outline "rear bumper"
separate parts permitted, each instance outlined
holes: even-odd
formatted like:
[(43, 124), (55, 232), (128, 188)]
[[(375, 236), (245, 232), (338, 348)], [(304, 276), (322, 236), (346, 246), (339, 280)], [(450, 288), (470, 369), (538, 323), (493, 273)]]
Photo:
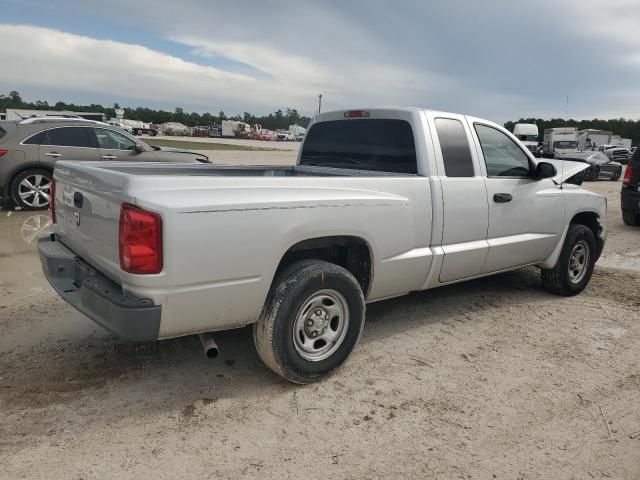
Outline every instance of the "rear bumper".
[(158, 340), (161, 320), (161, 306), (155, 305), (152, 301), (123, 293), (121, 287), (89, 265), (52, 235), (38, 240), (38, 248), (44, 275), (57, 293), (67, 302), (98, 324), (121, 337), (133, 341)]

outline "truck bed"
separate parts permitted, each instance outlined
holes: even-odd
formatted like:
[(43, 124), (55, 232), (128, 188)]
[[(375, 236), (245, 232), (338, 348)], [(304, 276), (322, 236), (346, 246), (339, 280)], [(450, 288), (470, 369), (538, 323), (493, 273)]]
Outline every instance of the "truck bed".
[(93, 165), (102, 169), (134, 175), (141, 176), (151, 175), (155, 176), (174, 175), (201, 176), (256, 177), (284, 177), (307, 176), (325, 177), (346, 176), (364, 176), (368, 177), (379, 176), (411, 176), (410, 174), (394, 173), (366, 170), (347, 169), (313, 166), (266, 166), (256, 165), (248, 166), (226, 165), (177, 164), (133, 163), (98, 163), (94, 162)]
[[(150, 299), (164, 309), (160, 337), (237, 327), (254, 321), (261, 310), (279, 261), (290, 248), (306, 239), (336, 236), (363, 238), (376, 253), (375, 275), (366, 299), (373, 300), (417, 289), (425, 282), (431, 259), (432, 226), (431, 193), (429, 179), (416, 175), (311, 166), (215, 166), (203, 164), (140, 164), (104, 162), (58, 162), (54, 176), (56, 183), (57, 238), (86, 262), (122, 288), (123, 293)], [(162, 218), (164, 267), (161, 273), (152, 275), (134, 275), (123, 272), (119, 266), (118, 239), (120, 208), (125, 203), (159, 214)]]

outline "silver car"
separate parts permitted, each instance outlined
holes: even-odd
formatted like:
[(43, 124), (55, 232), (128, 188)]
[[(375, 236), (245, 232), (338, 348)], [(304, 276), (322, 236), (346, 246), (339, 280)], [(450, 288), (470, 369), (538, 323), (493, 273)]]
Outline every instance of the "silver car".
[(20, 121), (0, 121), (0, 198), (7, 198), (16, 206), (26, 210), (45, 209), (49, 207), (52, 174), (55, 162), (59, 160), (110, 161), (184, 162), (189, 163), (198, 162), (209, 163), (208, 158), (201, 154), (186, 150), (172, 149), (150, 146), (122, 130), (104, 123), (80, 119), (48, 117), (44, 118), (31, 118)]

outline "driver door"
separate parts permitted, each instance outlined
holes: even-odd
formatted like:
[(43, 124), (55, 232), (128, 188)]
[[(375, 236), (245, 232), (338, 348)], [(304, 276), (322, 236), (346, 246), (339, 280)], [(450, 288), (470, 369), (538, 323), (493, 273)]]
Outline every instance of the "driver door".
[(105, 128), (94, 128), (95, 133), (99, 147), (100, 159), (106, 161), (110, 160), (117, 161), (157, 161), (156, 155), (145, 147), (145, 151), (138, 153), (135, 149), (137, 145), (141, 145), (132, 138), (124, 134), (117, 131)]
[(486, 184), (489, 209), (489, 222), (487, 239), (489, 246), (489, 252), (482, 273), (488, 273), (543, 261), (549, 256), (560, 239), (564, 229), (564, 194), (551, 179), (533, 179), (534, 163), (519, 145), (509, 136), (495, 127), (476, 122), (473, 129), (485, 163), (487, 173)]

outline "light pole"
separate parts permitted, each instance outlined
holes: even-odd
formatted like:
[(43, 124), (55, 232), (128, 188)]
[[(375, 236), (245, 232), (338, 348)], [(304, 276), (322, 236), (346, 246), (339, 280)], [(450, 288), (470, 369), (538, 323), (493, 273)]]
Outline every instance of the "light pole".
[(320, 94), (318, 96), (318, 113), (321, 113), (321, 109), (322, 97), (324, 95)]

